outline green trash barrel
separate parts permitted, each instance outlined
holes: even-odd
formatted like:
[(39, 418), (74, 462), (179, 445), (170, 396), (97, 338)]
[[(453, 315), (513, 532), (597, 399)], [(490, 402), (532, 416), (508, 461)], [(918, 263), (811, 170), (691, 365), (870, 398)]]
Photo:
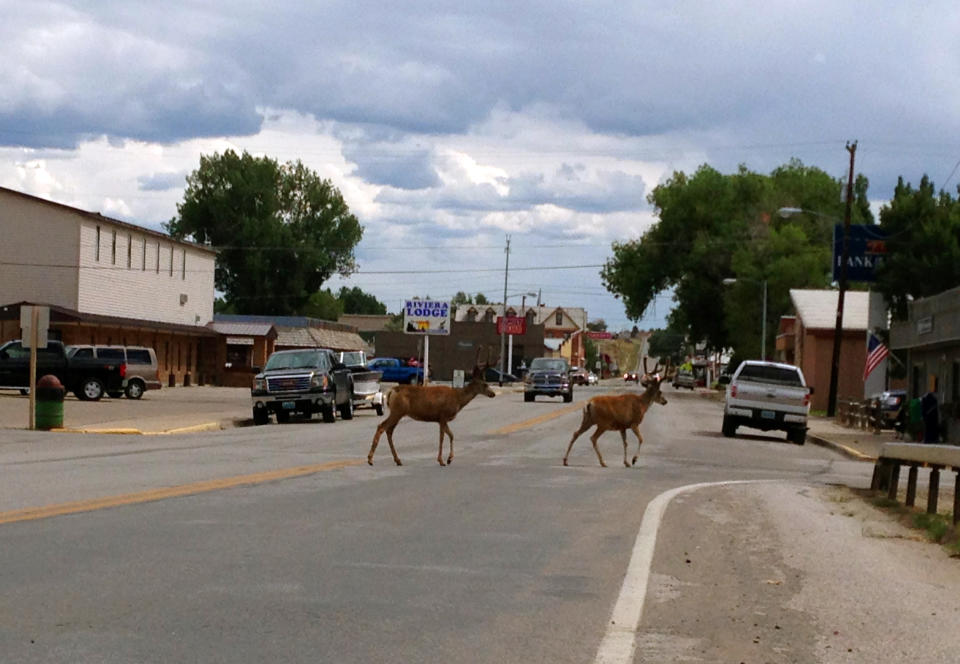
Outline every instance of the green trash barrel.
[(44, 375), (38, 380), (36, 393), (35, 424), (38, 430), (47, 430), (63, 427), (63, 421), (65, 390), (58, 378), (52, 375)]

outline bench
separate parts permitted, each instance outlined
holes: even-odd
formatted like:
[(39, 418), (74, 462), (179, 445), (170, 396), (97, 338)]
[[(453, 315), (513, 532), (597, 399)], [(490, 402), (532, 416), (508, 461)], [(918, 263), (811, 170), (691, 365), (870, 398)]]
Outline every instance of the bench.
[(914, 506), (918, 470), (921, 466), (930, 468), (927, 514), (936, 514), (938, 505), (940, 477), (940, 471), (948, 467), (956, 473), (955, 482), (952, 520), (955, 525), (960, 521), (960, 447), (951, 445), (902, 443), (886, 443), (881, 448), (880, 454), (874, 468), (871, 489), (877, 491), (886, 490), (889, 499), (896, 500), (901, 465), (909, 466), (908, 480), (905, 505), (910, 507)]

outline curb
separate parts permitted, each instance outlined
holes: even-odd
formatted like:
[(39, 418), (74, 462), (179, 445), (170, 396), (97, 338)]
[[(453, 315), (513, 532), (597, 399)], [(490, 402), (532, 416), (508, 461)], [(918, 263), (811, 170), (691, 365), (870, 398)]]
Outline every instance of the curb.
[(876, 458), (862, 453), (854, 449), (808, 432), (807, 439), (811, 443), (834, 450), (846, 457), (857, 461), (874, 462), (877, 460)]
[(50, 432), (65, 433), (102, 434), (117, 435), (167, 435), (208, 431), (221, 430), (223, 427), (220, 422), (207, 422), (199, 424), (159, 431), (145, 431), (135, 428), (60, 428), (50, 429)]

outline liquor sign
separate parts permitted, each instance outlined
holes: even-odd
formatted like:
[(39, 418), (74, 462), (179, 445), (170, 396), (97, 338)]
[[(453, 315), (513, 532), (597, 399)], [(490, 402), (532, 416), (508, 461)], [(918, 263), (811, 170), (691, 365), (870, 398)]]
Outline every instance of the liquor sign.
[[(851, 225), (849, 229), (848, 242), (848, 257), (846, 274), (848, 281), (869, 282), (876, 281), (875, 268), (885, 260), (887, 252), (886, 241), (886, 233), (875, 225)], [(842, 252), (843, 225), (838, 224), (834, 228), (833, 279), (839, 282)]]
[(526, 331), (526, 317), (510, 316), (504, 317), (498, 316), (496, 321), (497, 323), (497, 334), (518, 335), (525, 335)]
[(587, 334), (588, 338), (597, 340), (612, 339), (613, 335), (611, 332), (601, 331), (588, 331)]
[(429, 335), (450, 335), (450, 303), (445, 301), (423, 300), (406, 300), (404, 307), (404, 332), (408, 334)]

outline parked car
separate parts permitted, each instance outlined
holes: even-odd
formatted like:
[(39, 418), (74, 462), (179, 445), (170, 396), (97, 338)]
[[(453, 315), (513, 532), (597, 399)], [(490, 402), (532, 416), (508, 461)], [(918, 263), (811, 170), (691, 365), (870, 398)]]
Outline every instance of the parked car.
[[(499, 383), (501, 379), (501, 373), (499, 369), (492, 367), (487, 367), (484, 372), (484, 379), (488, 384)], [(512, 374), (504, 372), (502, 375), (502, 382), (505, 384), (518, 382), (520, 379), (516, 376)]]
[(541, 357), (532, 360), (527, 373), (524, 378), (524, 402), (533, 402), (537, 395), (552, 396), (561, 396), (565, 402), (571, 402), (573, 394), (573, 383), (570, 377), (570, 366), (566, 359)]
[(342, 419), (353, 419), (352, 384), (351, 372), (337, 358), (332, 350), (321, 348), (307, 348), (303, 349), (276, 351), (270, 355), (262, 372), (254, 377), (251, 392), (252, 409), (254, 424), (261, 425), (268, 423), (272, 413), (280, 424), (286, 422), (294, 412), (310, 417), (314, 413), (320, 413), (324, 422), (334, 422), (337, 410)]
[(692, 390), (696, 387), (696, 381), (693, 372), (685, 369), (678, 369), (673, 378), (672, 384), (674, 388), (684, 388)]
[(632, 382), (639, 383), (640, 377), (637, 372), (625, 372), (623, 377), (625, 382)]
[[(81, 400), (99, 401), (106, 392), (121, 390), (127, 366), (121, 361), (92, 358), (74, 358), (68, 356), (64, 345), (60, 342), (50, 340), (45, 348), (37, 348), (37, 379), (48, 374), (56, 376), (67, 391), (71, 391)], [(14, 340), (0, 346), (0, 389), (19, 389), (22, 394), (27, 394), (30, 388), (30, 349), (24, 348), (20, 340)]]
[(576, 385), (588, 385), (588, 372), (586, 369), (579, 367), (571, 367), (571, 380)]
[(806, 384), (801, 368), (792, 365), (772, 362), (750, 360), (742, 362), (732, 376), (726, 389), (722, 430), (723, 436), (732, 437), (740, 425), (764, 430), (785, 430), (789, 441), (801, 445), (805, 444), (811, 389)]
[(889, 390), (872, 396), (870, 400), (878, 402), (882, 410), (885, 427), (893, 427), (896, 421), (901, 408), (905, 405), (906, 395), (906, 390)]
[(588, 373), (588, 385), (594, 385), (598, 383), (598, 376), (592, 371)]
[(74, 358), (94, 358), (125, 362), (127, 366), (126, 373), (121, 389), (108, 391), (109, 395), (115, 399), (125, 394), (129, 399), (140, 399), (147, 390), (161, 389), (162, 385), (158, 373), (158, 364), (154, 348), (139, 346), (72, 345), (67, 347), (68, 356)]

